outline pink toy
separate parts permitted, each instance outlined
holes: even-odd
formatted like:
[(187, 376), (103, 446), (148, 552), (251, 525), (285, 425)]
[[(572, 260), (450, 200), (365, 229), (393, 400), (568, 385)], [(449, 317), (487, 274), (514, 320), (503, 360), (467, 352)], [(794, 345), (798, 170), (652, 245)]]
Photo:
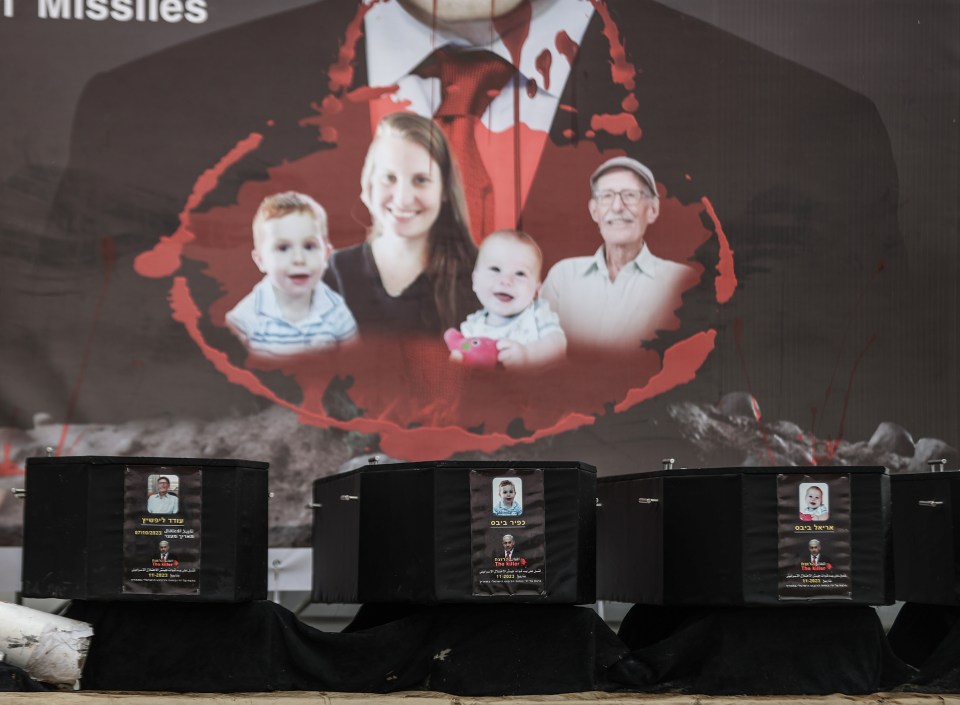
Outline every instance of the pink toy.
[(491, 368), (496, 367), (498, 356), (496, 341), (490, 338), (482, 337), (465, 338), (456, 328), (450, 328), (444, 334), (444, 340), (451, 352), (459, 352), (462, 356), (462, 363), (469, 366)]

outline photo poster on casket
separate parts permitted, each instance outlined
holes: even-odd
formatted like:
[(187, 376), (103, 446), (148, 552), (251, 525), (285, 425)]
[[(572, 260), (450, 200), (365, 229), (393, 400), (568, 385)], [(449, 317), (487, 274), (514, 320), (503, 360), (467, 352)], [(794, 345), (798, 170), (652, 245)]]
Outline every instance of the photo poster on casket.
[(124, 561), (123, 594), (199, 595), (200, 575), (202, 495), (202, 469), (194, 467), (126, 466), (124, 482), (124, 528), (123, 533)]
[(850, 474), (779, 474), (777, 483), (779, 568), (778, 599), (852, 599), (851, 505)]
[(546, 596), (545, 587), (546, 552), (543, 469), (513, 469), (497, 468), (493, 469), (475, 469), (470, 472), (473, 595), (478, 596), (512, 595)]

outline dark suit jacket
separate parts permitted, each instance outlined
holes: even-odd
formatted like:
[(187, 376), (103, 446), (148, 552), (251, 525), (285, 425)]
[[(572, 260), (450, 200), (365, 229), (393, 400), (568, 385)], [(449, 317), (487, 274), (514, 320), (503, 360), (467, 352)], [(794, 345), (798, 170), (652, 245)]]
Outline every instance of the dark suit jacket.
[[(670, 196), (690, 204), (708, 196), (734, 252), (738, 289), (729, 303), (719, 307), (712, 294), (718, 245), (711, 240), (697, 254), (707, 266), (701, 288), (686, 297), (683, 334), (709, 328), (719, 331), (716, 351), (683, 394), (712, 401), (726, 392), (750, 388), (769, 417), (805, 419), (824, 399), (838, 369), (855, 377), (864, 404), (880, 410), (888, 404), (889, 365), (864, 353), (888, 316), (889, 284), (898, 269), (901, 243), (897, 222), (897, 179), (886, 133), (871, 103), (844, 87), (712, 27), (647, 0), (607, 0), (636, 73), (637, 118), (644, 136), (637, 142), (593, 129), (590, 116), (620, 113), (626, 90), (610, 82), (610, 49), (599, 17), (593, 17), (561, 99), (576, 110), (558, 112), (523, 213), (522, 225), (542, 243), (548, 265), (562, 257), (591, 253), (601, 242), (586, 210), (588, 174), (612, 150), (623, 150), (650, 165)], [(259, 148), (226, 170), (197, 211), (234, 203), (240, 186), (266, 178), (268, 168), (308, 154), (330, 155), (330, 178), (321, 185), (335, 247), (361, 241), (357, 173), (370, 136), (368, 126), (341, 136), (336, 146), (318, 139), (317, 129), (297, 124), (330, 92), (324, 68), (335, 62), (346, 22), (354, 16), (356, 0), (326, 0), (188, 42), (98, 76), (86, 87), (75, 120), (69, 168), (60, 186), (40, 260), (76, 268), (83, 282), (113, 273), (107, 297), (99, 312), (101, 322), (85, 384), (105, 392), (117, 387), (110, 381), (136, 348), (142, 367), (158, 380), (178, 378), (181, 385), (151, 384), (140, 411), (216, 415), (250, 396), (203, 365), (179, 324), (172, 322), (166, 300), (169, 280), (144, 280), (129, 272), (132, 258), (172, 231), (198, 177), (253, 131), (265, 135)], [(59, 321), (49, 329), (61, 340), (87, 339), (90, 324), (66, 298), (37, 313)], [(78, 413), (90, 420), (116, 417), (117, 398), (108, 393), (83, 396)], [(221, 295), (216, 283), (198, 273), (203, 265), (187, 261), (183, 267), (203, 307)], [(660, 222), (650, 236), (651, 247), (663, 257), (675, 255), (671, 223)], [(221, 229), (231, 245), (249, 249), (249, 221), (237, 219)], [(353, 66), (352, 86), (366, 85), (362, 37)], [(210, 341), (228, 346), (229, 333), (207, 325)], [(837, 403), (817, 418), (840, 413)], [(288, 185), (315, 188), (315, 182)]]

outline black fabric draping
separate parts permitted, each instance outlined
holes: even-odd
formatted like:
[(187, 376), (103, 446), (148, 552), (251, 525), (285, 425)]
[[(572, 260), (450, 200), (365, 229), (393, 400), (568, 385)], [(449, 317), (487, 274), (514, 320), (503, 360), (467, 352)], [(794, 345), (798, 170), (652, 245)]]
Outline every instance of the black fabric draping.
[(23, 670), (15, 666), (0, 662), (0, 692), (31, 692), (55, 690), (54, 686), (43, 683), (33, 679)]
[(934, 605), (907, 602), (900, 609), (888, 635), (890, 646), (899, 657), (917, 668), (918, 672), (901, 690), (915, 692), (940, 693), (960, 693), (960, 606)]
[(373, 619), (375, 626), (342, 633), (323, 632), (302, 623), (293, 613), (273, 603), (264, 601), (241, 604), (210, 604), (143, 602), (115, 603), (73, 602), (65, 616), (91, 623), (95, 633), (81, 683), (84, 690), (108, 690), (218, 692), (305, 690), (381, 693), (406, 690), (435, 690), (461, 695), (521, 695), (618, 689), (634, 676), (629, 665), (617, 665), (630, 654), (611, 629), (590, 608), (546, 605), (439, 606), (410, 611), (394, 620)]
[(892, 689), (911, 678), (915, 670), (897, 658), (888, 644), (876, 610), (866, 606), (692, 607), (686, 608), (636, 605), (625, 616), (618, 635), (632, 651), (635, 661), (643, 666), (653, 690), (699, 693), (711, 695), (863, 694)]
[(955, 691), (960, 679), (960, 667), (948, 658), (960, 644), (960, 627), (955, 625), (922, 665), (932, 669), (925, 683), (918, 682), (916, 670), (898, 658), (888, 643), (877, 613), (869, 606), (693, 607), (633, 606), (616, 635), (590, 608), (552, 605), (367, 605), (343, 633), (323, 632), (302, 623), (291, 611), (270, 602), (235, 604), (73, 602), (65, 616), (91, 623), (96, 631), (81, 683), (86, 690), (225, 692), (299, 690), (381, 693), (409, 690), (429, 690), (467, 696), (504, 696), (593, 691), (694, 692), (709, 695), (865, 694), (896, 689)]

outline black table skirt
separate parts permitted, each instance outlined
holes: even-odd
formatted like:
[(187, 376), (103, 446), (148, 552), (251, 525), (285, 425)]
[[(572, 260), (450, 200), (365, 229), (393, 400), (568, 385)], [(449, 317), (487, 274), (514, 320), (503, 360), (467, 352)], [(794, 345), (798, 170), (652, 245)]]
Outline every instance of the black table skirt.
[(625, 616), (618, 635), (631, 650), (633, 657), (650, 671), (646, 676), (658, 690), (716, 695), (863, 694), (891, 690), (910, 680), (916, 672), (893, 653), (885, 638), (883, 627), (874, 608), (865, 606), (680, 607), (636, 605)]
[(891, 647), (898, 656), (918, 669), (918, 673), (901, 689), (912, 692), (941, 693), (960, 693), (960, 606), (929, 605), (905, 602), (889, 632), (888, 639)]
[[(664, 607), (636, 605), (627, 613), (618, 636), (589, 608), (569, 606), (502, 605), (433, 607), (366, 605), (343, 633), (323, 632), (301, 622), (293, 613), (271, 602), (216, 604), (157, 602), (73, 602), (65, 616), (92, 623), (95, 633), (81, 683), (84, 690), (220, 692), (320, 691), (382, 693), (424, 689), (466, 696), (505, 696), (594, 691), (683, 692), (710, 695), (864, 694), (899, 689), (957, 693), (960, 680), (953, 656), (960, 647), (960, 627), (951, 623), (947, 635), (931, 648), (919, 672), (895, 655), (874, 610), (868, 607)], [(10, 666), (0, 673), (0, 690), (30, 690), (44, 687)]]
[(224, 692), (302, 690), (381, 693), (422, 689), (465, 695), (521, 695), (616, 689), (620, 685), (609, 680), (608, 671), (616, 675), (618, 662), (629, 657), (629, 651), (594, 611), (584, 607), (511, 605), (404, 608), (394, 620), (383, 609), (362, 628), (353, 627), (342, 633), (324, 632), (308, 626), (283, 607), (264, 601), (239, 604), (73, 602), (65, 616), (93, 624), (95, 634), (81, 683), (84, 690), (164, 690), (186, 692)]

